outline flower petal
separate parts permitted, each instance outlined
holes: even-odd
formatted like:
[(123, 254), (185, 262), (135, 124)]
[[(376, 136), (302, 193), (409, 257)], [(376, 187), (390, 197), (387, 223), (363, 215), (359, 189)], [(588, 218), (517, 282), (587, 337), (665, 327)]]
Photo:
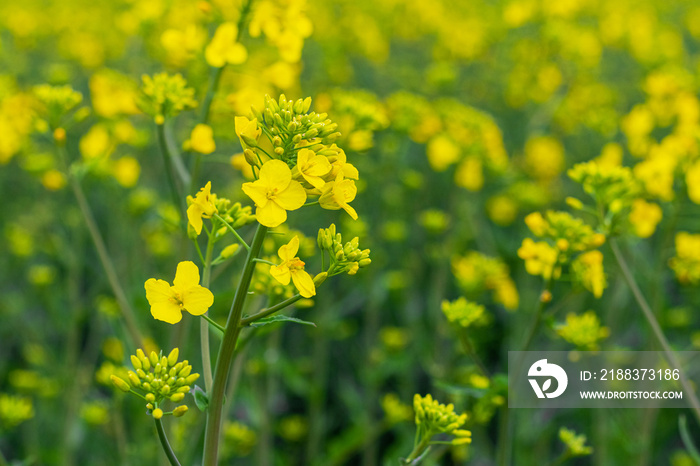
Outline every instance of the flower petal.
[(296, 234), (289, 242), (289, 243), (280, 247), (278, 251), (278, 254), (281, 259), (286, 262), (294, 258), (297, 254), (299, 246), (300, 241)]
[(301, 207), (306, 201), (306, 192), (300, 183), (294, 180), (290, 180), (287, 188), (280, 192), (275, 196), (274, 201), (276, 203), (282, 208), (286, 210), (295, 210)]
[(174, 281), (174, 286), (182, 295), (189, 288), (197, 286), (199, 283), (200, 277), (198, 267), (191, 261), (183, 261), (178, 264), (176, 274)]
[(312, 278), (306, 271), (302, 270), (296, 270), (291, 274), (292, 281), (299, 292), (303, 297), (308, 298), (313, 297), (316, 293), (315, 286)]
[(182, 318), (182, 314), (179, 306), (173, 302), (164, 302), (151, 306), (151, 313), (154, 318), (171, 324), (175, 324), (179, 322)]
[(291, 170), (286, 163), (280, 160), (274, 159), (264, 163), (260, 171), (259, 180), (266, 186), (276, 188), (281, 191), (287, 187), (292, 178)]
[(202, 229), (203, 225), (202, 217), (203, 211), (201, 207), (197, 204), (193, 203), (188, 207), (187, 212), (187, 217), (189, 222), (192, 226), (198, 235), (201, 234)]
[(270, 269), (270, 274), (279, 282), (284, 285), (288, 285), (290, 281), (291, 276), (289, 268), (285, 265), (278, 265), (280, 266), (273, 265)]
[(268, 187), (259, 180), (258, 181), (245, 183), (242, 185), (242, 189), (246, 195), (247, 195), (254, 201), (256, 205), (264, 207), (269, 201), (268, 197), (267, 199)]
[(146, 296), (148, 301), (151, 306), (168, 301), (173, 297), (170, 284), (163, 280), (159, 280), (152, 278), (146, 281), (144, 285), (146, 292)]
[(287, 218), (287, 214), (285, 210), (274, 202), (269, 202), (264, 206), (258, 205), (256, 209), (256, 217), (259, 223), (270, 228), (276, 227), (283, 223)]
[(182, 295), (183, 308), (191, 314), (196, 316), (204, 314), (214, 302), (214, 295), (210, 290), (200, 285), (185, 290)]

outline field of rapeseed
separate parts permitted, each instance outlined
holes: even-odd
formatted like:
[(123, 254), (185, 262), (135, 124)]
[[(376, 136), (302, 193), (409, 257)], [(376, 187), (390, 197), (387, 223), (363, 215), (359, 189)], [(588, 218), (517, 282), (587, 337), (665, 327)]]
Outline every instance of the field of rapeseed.
[(674, 368), (675, 352), (700, 350), (700, 68), (700, 6), (691, 0), (503, 0), (495, 1), (348, 0), (6, 0), (0, 8), (0, 465), (460, 465), (700, 465), (700, 379), (681, 380), (688, 396), (687, 409), (508, 409), (508, 351), (568, 351), (573, 359), (585, 351), (663, 351)]

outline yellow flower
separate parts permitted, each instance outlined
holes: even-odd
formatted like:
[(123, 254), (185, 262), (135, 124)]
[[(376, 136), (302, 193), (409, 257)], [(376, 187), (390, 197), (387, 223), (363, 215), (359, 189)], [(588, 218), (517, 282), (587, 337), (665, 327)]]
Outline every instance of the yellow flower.
[(330, 210), (338, 210), (342, 208), (355, 220), (359, 217), (356, 212), (348, 203), (355, 199), (357, 189), (353, 180), (343, 179), (342, 175), (338, 175), (334, 182), (326, 183), (323, 187), (319, 201), (322, 208)]
[(190, 147), (195, 151), (202, 154), (210, 154), (216, 150), (215, 142), (213, 136), (213, 131), (211, 127), (205, 124), (197, 124), (192, 131), (189, 142)]
[(697, 162), (689, 168), (686, 173), (686, 183), (688, 187), (688, 195), (691, 201), (696, 204), (700, 204), (700, 162)]
[(662, 220), (662, 211), (659, 205), (654, 203), (649, 203), (641, 199), (636, 199), (632, 204), (631, 211), (629, 215), (629, 220), (632, 225), (635, 234), (641, 238), (649, 238), (654, 232), (657, 225)]
[(247, 58), (247, 50), (241, 43), (237, 42), (238, 28), (234, 23), (228, 22), (220, 25), (216, 31), (212, 40), (205, 49), (205, 58), (208, 64), (217, 68), (222, 67), (227, 64), (240, 64), (245, 62)]
[(558, 261), (558, 251), (546, 242), (535, 242), (529, 238), (525, 238), (520, 249), (518, 251), (518, 256), (525, 261), (525, 266), (528, 273), (532, 275), (541, 275), (545, 280), (549, 280), (551, 277), (558, 278), (560, 272), (559, 268), (554, 269)]
[(597, 349), (599, 340), (606, 339), (609, 335), (609, 328), (600, 325), (600, 321), (594, 312), (590, 310), (580, 315), (572, 313), (567, 314), (566, 320), (566, 324), (558, 327), (557, 332), (562, 338), (578, 347), (593, 350)]
[(186, 311), (193, 315), (203, 315), (214, 302), (214, 297), (211, 291), (199, 284), (200, 277), (198, 267), (192, 261), (183, 261), (178, 264), (175, 278), (172, 287), (167, 281), (151, 278), (145, 282), (146, 297), (151, 307), (151, 313), (155, 319), (174, 324), (182, 320), (182, 310)]
[(291, 280), (301, 295), (306, 298), (310, 298), (316, 294), (314, 282), (310, 275), (304, 269), (305, 263), (296, 256), (299, 246), (299, 237), (295, 235), (289, 243), (280, 247), (278, 251), (278, 256), (284, 261), (279, 265), (271, 266), (270, 273), (275, 279), (284, 285), (288, 285)]
[(234, 119), (234, 130), (240, 141), (243, 148), (253, 147), (257, 147), (257, 141), (261, 134), (262, 129), (258, 127), (257, 117), (250, 121), (247, 117), (237, 116)]
[(305, 180), (314, 187), (319, 189), (323, 187), (325, 183), (321, 177), (327, 174), (331, 169), (331, 165), (327, 158), (322, 155), (318, 155), (309, 149), (301, 149), (297, 155), (297, 164), (294, 171), (299, 173), (303, 178)]
[(193, 200), (191, 205), (187, 208), (187, 214), (188, 220), (198, 235), (200, 234), (203, 226), (202, 217), (210, 218), (217, 210), (213, 202), (213, 197), (211, 193), (211, 182), (208, 182), (200, 191)]
[(331, 169), (330, 173), (331, 179), (335, 179), (339, 174), (346, 178), (357, 180), (359, 179), (359, 173), (356, 167), (349, 163), (347, 163), (347, 157), (344, 151), (333, 144), (330, 149), (336, 149), (339, 151), (331, 165)]
[(444, 134), (440, 134), (430, 140), (427, 145), (427, 154), (428, 160), (432, 169), (437, 172), (445, 171), (448, 167), (458, 161), (461, 154), (460, 147), (448, 136)]
[(604, 272), (603, 263), (603, 254), (598, 250), (594, 250), (582, 254), (573, 261), (572, 266), (574, 276), (582, 283), (585, 288), (593, 293), (596, 298), (600, 298), (607, 285), (606, 277)]
[(256, 203), (256, 216), (259, 223), (268, 227), (276, 227), (287, 220), (287, 210), (295, 210), (301, 207), (306, 201), (306, 192), (300, 183), (292, 179), (292, 173), (286, 163), (280, 160), (268, 160), (262, 167), (257, 181), (242, 184), (242, 190)]

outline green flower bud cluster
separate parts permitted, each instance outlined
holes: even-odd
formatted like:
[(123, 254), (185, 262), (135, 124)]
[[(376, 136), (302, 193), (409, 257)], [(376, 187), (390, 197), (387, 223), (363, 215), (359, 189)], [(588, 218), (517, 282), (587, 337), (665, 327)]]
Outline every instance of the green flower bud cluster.
[(442, 301), (441, 308), (447, 319), (451, 322), (455, 323), (464, 328), (468, 328), (475, 323), (482, 323), (486, 318), (484, 306), (468, 300), (462, 296), (459, 299), (451, 302), (446, 300)]
[(157, 354), (153, 351), (147, 357), (141, 348), (137, 350), (136, 355), (131, 355), (131, 360), (134, 371), (128, 371), (128, 382), (115, 375), (111, 376), (112, 383), (122, 391), (135, 393), (147, 402), (146, 407), (151, 415), (156, 419), (160, 419), (165, 414), (171, 414), (177, 417), (184, 415), (188, 409), (186, 405), (177, 406), (173, 411), (165, 413), (161, 408), (166, 399), (176, 404), (184, 400), (186, 393), (190, 391), (190, 386), (201, 376), (197, 373), (192, 373), (192, 367), (187, 360), (178, 363), (179, 349), (175, 348), (166, 356)]
[(586, 441), (586, 435), (577, 435), (575, 431), (562, 427), (559, 432), (559, 439), (566, 445), (568, 456), (571, 457), (584, 456), (592, 454), (593, 448), (585, 445)]
[[(233, 229), (238, 229), (251, 223), (255, 222), (256, 218), (252, 211), (252, 206), (243, 206), (238, 202), (231, 204), (231, 200), (224, 198), (217, 198), (214, 202), (217, 209), (218, 215), (222, 217)], [(229, 231), (229, 229), (225, 224), (216, 231), (215, 241), (219, 239)]]
[(453, 435), (456, 437), (451, 443), (457, 445), (471, 443), (471, 432), (466, 430), (458, 429), (467, 421), (467, 414), (456, 415), (453, 404), (446, 405), (441, 404), (429, 394), (424, 397), (417, 394), (414, 397), (415, 422), (420, 433), (419, 435), (422, 440), (429, 440), (432, 436), (443, 433)]
[[(292, 100), (287, 100), (283, 93), (278, 100), (272, 99), (269, 95), (265, 95), (265, 106), (262, 112), (252, 106), (252, 113), (257, 119), (261, 128), (271, 141), (275, 156), (283, 160), (292, 167), (296, 164), (296, 149), (307, 147), (315, 151), (323, 149), (325, 145), (332, 144), (341, 135), (337, 130), (338, 125), (327, 118), (327, 113), (318, 114), (314, 112), (308, 113), (312, 102), (311, 98)], [(254, 154), (246, 155), (255, 161)]]
[(174, 117), (184, 110), (197, 107), (197, 102), (194, 97), (195, 92), (193, 88), (187, 87), (187, 83), (181, 74), (170, 75), (167, 73), (160, 73), (153, 76), (143, 75), (142, 77), (143, 85), (141, 89), (142, 93), (141, 97), (137, 103), (144, 113), (153, 116), (158, 124), (162, 124), (165, 117)]
[(70, 85), (58, 86), (54, 86), (47, 84), (44, 84), (33, 87), (33, 94), (44, 108), (42, 114), (47, 117), (49, 128), (54, 129), (61, 125), (63, 117), (74, 109), (82, 102), (83, 98), (81, 93), (73, 89)]
[(329, 276), (337, 275), (346, 272), (350, 275), (355, 275), (360, 268), (367, 267), (371, 262), (369, 249), (359, 250), (359, 240), (358, 236), (343, 245), (341, 234), (336, 232), (335, 224), (331, 224), (329, 228), (319, 230), (317, 241), (320, 249), (324, 252), (328, 252), (330, 257), (330, 267), (328, 271)]

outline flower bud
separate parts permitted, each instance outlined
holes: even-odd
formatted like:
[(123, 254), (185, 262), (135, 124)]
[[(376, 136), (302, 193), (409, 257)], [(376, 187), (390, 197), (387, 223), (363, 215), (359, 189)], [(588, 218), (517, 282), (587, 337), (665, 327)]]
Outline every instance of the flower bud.
[(152, 351), (149, 356), (149, 359), (152, 365), (154, 366), (159, 363), (159, 358), (157, 354), (153, 351)]
[(155, 401), (155, 395), (152, 393), (147, 393), (145, 396), (146, 401), (150, 403), (154, 403)]
[(176, 417), (181, 417), (188, 411), (188, 407), (185, 405), (181, 405), (183, 406), (179, 406), (173, 410), (173, 415)]
[(119, 377), (115, 376), (116, 375), (111, 375), (110, 379), (115, 387), (125, 392), (130, 392), (131, 388), (128, 383)]
[(321, 272), (314, 277), (313, 281), (315, 286), (319, 286), (320, 285), (326, 280), (328, 276), (328, 272)]
[(134, 369), (142, 369), (142, 365), (141, 362), (136, 356), (132, 355), (130, 357), (132, 365)]
[(162, 409), (158, 408), (157, 408), (152, 411), (152, 416), (157, 420), (161, 419), (163, 415), (163, 413)]
[(167, 358), (167, 362), (169, 366), (174, 366), (177, 362), (179, 355), (179, 350), (178, 348), (174, 348), (170, 353)]
[(179, 402), (183, 400), (185, 396), (185, 393), (174, 393), (174, 394), (170, 396), (170, 400), (175, 403)]
[(139, 378), (134, 372), (130, 371), (129, 370), (128, 375), (129, 380), (134, 387), (138, 387), (142, 384)]

